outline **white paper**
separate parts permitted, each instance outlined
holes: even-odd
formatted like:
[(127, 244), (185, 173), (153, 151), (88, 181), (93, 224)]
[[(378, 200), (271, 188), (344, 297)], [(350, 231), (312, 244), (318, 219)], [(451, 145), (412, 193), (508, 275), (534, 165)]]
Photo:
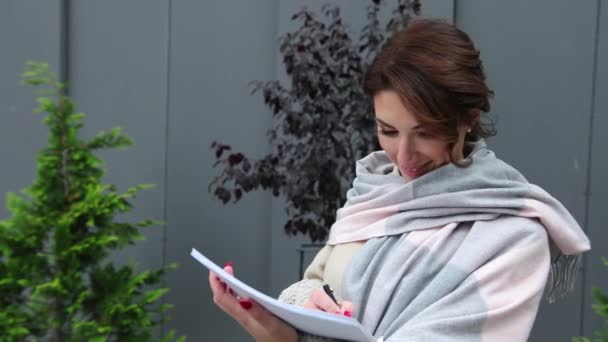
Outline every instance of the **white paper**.
[(240, 296), (251, 298), (255, 302), (262, 306), (275, 315), (299, 330), (315, 335), (350, 341), (365, 342), (374, 342), (377, 340), (362, 328), (359, 322), (355, 319), (319, 311), (310, 310), (297, 306), (283, 303), (258, 291), (234, 277), (193, 248), (190, 256), (194, 258), (224, 281), (230, 288)]

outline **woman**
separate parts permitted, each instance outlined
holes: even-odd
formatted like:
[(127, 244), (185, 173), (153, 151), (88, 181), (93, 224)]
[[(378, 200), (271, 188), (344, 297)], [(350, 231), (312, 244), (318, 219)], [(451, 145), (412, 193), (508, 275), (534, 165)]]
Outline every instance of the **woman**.
[[(376, 57), (367, 73), (364, 88), (373, 100), (381, 151), (372, 153), (357, 163), (357, 176), (347, 195), (347, 203), (338, 212), (327, 243), (306, 271), (304, 279), (283, 291), (280, 300), (314, 309), (353, 316), (376, 337), (391, 341), (525, 341), (532, 327), (544, 289), (548, 286), (550, 300), (572, 287), (580, 254), (590, 248), (589, 241), (573, 218), (560, 203), (540, 188), (527, 182), (519, 172), (497, 158), (486, 146), (483, 139), (493, 134), (492, 126), (483, 124), (481, 113), (489, 111), (492, 91), (487, 87), (479, 53), (467, 35), (448, 23), (432, 20), (417, 20), (391, 38)], [(259, 341), (297, 341), (295, 330), (250, 301), (238, 302), (211, 273), (210, 282), (217, 305), (232, 316)], [(336, 305), (320, 288), (326, 282), (345, 300)]]

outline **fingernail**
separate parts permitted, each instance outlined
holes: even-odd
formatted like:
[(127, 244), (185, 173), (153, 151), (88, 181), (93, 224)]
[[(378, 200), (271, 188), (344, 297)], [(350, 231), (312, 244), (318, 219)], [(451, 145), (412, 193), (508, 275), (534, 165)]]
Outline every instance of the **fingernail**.
[(248, 300), (241, 300), (243, 301), (239, 301), (240, 306), (246, 310), (249, 310), (252, 306), (252, 302)]
[(343, 314), (344, 314), (344, 316), (348, 317), (352, 317), (352, 314), (349, 312), (351, 311), (345, 310)]
[(230, 261), (228, 261), (224, 267), (224, 268), (227, 267), (232, 267), (232, 262)]

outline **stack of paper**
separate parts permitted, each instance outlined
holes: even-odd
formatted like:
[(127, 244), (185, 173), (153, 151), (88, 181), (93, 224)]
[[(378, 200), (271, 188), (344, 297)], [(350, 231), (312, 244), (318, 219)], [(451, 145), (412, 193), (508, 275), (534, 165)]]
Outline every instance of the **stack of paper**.
[(191, 254), (198, 261), (221, 279), (235, 292), (240, 296), (249, 298), (277, 316), (297, 329), (308, 333), (314, 335), (350, 341), (365, 342), (376, 342), (377, 340), (363, 328), (359, 322), (352, 318), (324, 312), (311, 310), (297, 306), (283, 303), (253, 288), (226, 272), (220, 267), (211, 261), (202, 254), (193, 248)]

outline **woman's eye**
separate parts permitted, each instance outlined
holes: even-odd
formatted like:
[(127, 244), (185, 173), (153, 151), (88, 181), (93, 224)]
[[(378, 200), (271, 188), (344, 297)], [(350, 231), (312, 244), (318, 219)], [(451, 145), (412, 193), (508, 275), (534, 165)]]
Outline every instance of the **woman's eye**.
[(421, 131), (416, 131), (416, 135), (421, 138), (429, 138), (430, 136), (427, 132)]
[(378, 132), (379, 134), (389, 136), (393, 136), (397, 134), (397, 131), (393, 130), (391, 130), (379, 129)]

